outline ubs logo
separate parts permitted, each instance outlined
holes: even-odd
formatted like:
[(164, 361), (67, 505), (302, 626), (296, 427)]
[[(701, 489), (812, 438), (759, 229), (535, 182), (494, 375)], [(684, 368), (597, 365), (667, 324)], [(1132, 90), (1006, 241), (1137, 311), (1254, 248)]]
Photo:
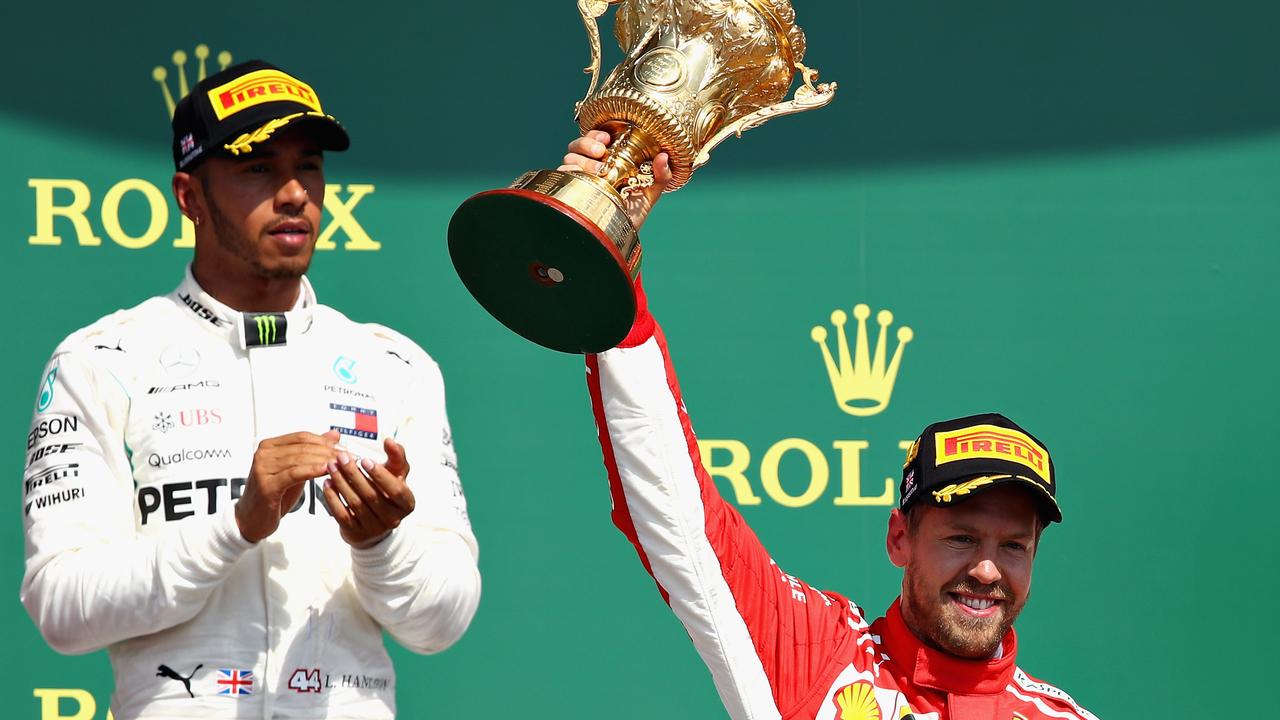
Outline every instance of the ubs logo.
[(160, 432), (165, 433), (177, 426), (186, 427), (196, 427), (221, 424), (222, 420), (220, 410), (207, 408), (179, 410), (176, 424), (172, 413), (160, 412), (156, 414), (152, 429)]
[(184, 427), (192, 427), (221, 424), (222, 418), (219, 409), (210, 409), (201, 408), (197, 409), (183, 410), (179, 412), (179, 424)]

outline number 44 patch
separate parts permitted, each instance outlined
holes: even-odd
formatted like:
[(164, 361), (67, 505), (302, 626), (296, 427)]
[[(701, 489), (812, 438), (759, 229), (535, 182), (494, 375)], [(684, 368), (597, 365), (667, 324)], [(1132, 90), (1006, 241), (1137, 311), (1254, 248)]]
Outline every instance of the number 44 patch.
[(319, 669), (311, 668), (298, 668), (293, 673), (288, 682), (288, 688), (299, 693), (321, 692), (322, 688)]

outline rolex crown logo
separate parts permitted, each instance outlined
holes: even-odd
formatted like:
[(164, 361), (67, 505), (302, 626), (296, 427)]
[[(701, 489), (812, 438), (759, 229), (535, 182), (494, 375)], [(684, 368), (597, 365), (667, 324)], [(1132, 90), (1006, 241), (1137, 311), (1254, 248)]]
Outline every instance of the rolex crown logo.
[[(178, 81), (178, 100), (185, 96), (191, 91), (185, 67), (189, 57), (184, 50), (175, 50), (171, 57)], [(152, 72), (152, 79), (161, 86), (170, 119), (176, 110), (176, 100), (167, 83), (169, 72), (164, 66), (156, 66)], [(194, 50), (194, 55), (198, 62), (198, 71), (196, 82), (203, 80), (207, 77), (206, 61), (210, 56), (210, 50), (206, 44), (198, 44)], [(232, 63), (232, 54), (225, 50), (217, 54), (217, 61), (219, 65), (219, 71), (227, 68)]]
[(845, 412), (855, 416), (864, 417), (877, 414), (888, 406), (899, 369), (904, 348), (915, 336), (909, 327), (900, 327), (896, 334), (898, 343), (891, 359), (886, 366), (886, 349), (888, 329), (893, 321), (892, 312), (881, 309), (876, 318), (880, 329), (873, 358), (869, 350), (867, 322), (871, 312), (867, 304), (858, 304), (852, 311), (858, 322), (854, 353), (851, 355), (845, 328), (849, 316), (843, 311), (837, 310), (831, 314), (831, 323), (837, 330), (838, 358), (834, 358), (827, 344), (828, 330), (822, 326), (815, 326), (811, 332), (811, 339), (820, 346), (837, 404)]

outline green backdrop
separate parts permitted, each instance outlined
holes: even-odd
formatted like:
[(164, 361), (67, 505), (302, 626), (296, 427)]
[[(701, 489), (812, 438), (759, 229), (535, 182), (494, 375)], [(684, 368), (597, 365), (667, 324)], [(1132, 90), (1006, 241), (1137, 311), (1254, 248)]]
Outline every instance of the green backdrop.
[[(930, 420), (995, 409), (1029, 427), (1054, 450), (1066, 520), (1045, 535), (1032, 601), (1020, 622), (1022, 667), (1068, 691), (1102, 718), (1266, 715), (1267, 699), (1242, 701), (1216, 684), (1252, 686), (1274, 674), (1272, 510), (1280, 496), (1269, 474), (1278, 395), (1274, 372), (1280, 130), (1278, 11), (1266, 3), (795, 1), (814, 65), (842, 86), (831, 108), (773, 122), (721, 147), (687, 189), (664, 198), (645, 230), (646, 286), (668, 334), (700, 437), (716, 449), (724, 493), (760, 501), (741, 508), (783, 567), (815, 585), (845, 592), (875, 615), (896, 595), (899, 577), (882, 550), (888, 506), (836, 501), (879, 496), (902, 463), (900, 445)], [(168, 115), (152, 68), (163, 65), (176, 92), (172, 52), (206, 42), (213, 52), (271, 59), (310, 81), (353, 134), (353, 150), (326, 163), (343, 211), (311, 274), (321, 300), (358, 319), (389, 323), (419, 341), (442, 365), (486, 585), (479, 613), (464, 640), (441, 656), (417, 657), (396, 649), (402, 717), (723, 717), (710, 677), (608, 515), (609, 501), (579, 360), (527, 345), (488, 317), (466, 294), (446, 257), (445, 230), (451, 211), (473, 192), (504, 185), (526, 169), (554, 166), (575, 132), (571, 117), (588, 54), (573, 2), (264, 4), (235, 1), (218, 5), (29, 3), (8, 10), (0, 41), (6, 77), (0, 100), (0, 278), (14, 326), (0, 372), (2, 455), (17, 496), (25, 435), (42, 363), (62, 336), (108, 312), (173, 288), (189, 256), (169, 194)], [(0, 629), (7, 638), (1, 689), (16, 717), (104, 718), (112, 684), (105, 654), (62, 658), (46, 648), (18, 602), (23, 540), (17, 502), (2, 532)], [(901, 326), (912, 328), (887, 409), (862, 418), (840, 410), (811, 329), (859, 303), (893, 312), (888, 352)], [(85, 201), (82, 224), (46, 210)]]

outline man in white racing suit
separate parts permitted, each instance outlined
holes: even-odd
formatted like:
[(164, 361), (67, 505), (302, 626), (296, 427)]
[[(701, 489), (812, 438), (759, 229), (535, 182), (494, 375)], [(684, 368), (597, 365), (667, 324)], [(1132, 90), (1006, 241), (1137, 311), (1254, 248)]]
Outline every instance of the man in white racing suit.
[(480, 592), (476, 542), (470, 528), (445, 411), (440, 369), (416, 343), (382, 326), (356, 323), (318, 302), (305, 274), (314, 249), (324, 191), (323, 150), (346, 150), (346, 131), (322, 110), (312, 88), (277, 68), (255, 60), (210, 76), (178, 104), (174, 119), (175, 196), (196, 227), (195, 258), (177, 289), (76, 331), (57, 347), (45, 371), (28, 440), (23, 490), (26, 557), (21, 599), (50, 646), (67, 654), (108, 648), (116, 683), (111, 708), (116, 718), (387, 718), (395, 716), (395, 679), (381, 630), (415, 653), (439, 652), (460, 638), (475, 612)]

